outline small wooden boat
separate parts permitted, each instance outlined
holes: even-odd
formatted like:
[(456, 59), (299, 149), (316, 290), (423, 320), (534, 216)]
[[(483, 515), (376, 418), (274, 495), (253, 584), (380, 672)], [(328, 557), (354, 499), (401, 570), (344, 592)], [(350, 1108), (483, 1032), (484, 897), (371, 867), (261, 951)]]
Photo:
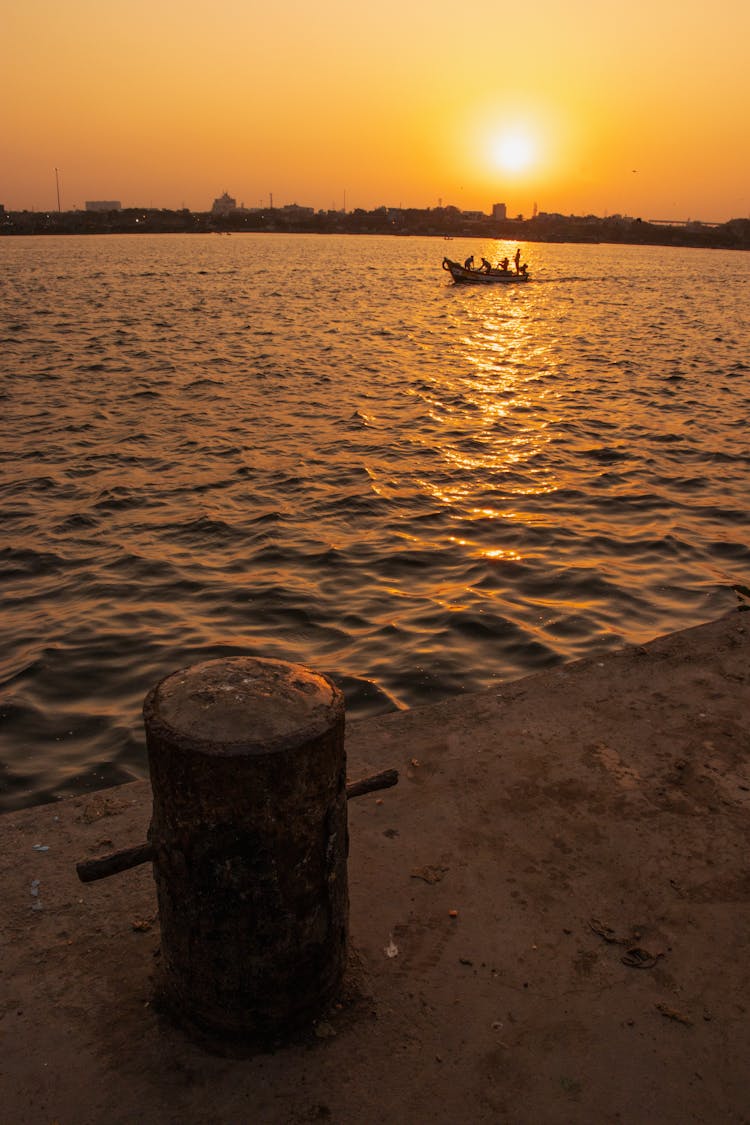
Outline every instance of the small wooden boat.
[(529, 281), (529, 274), (524, 266), (519, 273), (512, 270), (492, 269), (488, 271), (484, 268), (470, 269), (446, 257), (442, 261), (443, 269), (449, 271), (455, 283), (496, 284), (494, 283), (507, 284), (523, 283)]

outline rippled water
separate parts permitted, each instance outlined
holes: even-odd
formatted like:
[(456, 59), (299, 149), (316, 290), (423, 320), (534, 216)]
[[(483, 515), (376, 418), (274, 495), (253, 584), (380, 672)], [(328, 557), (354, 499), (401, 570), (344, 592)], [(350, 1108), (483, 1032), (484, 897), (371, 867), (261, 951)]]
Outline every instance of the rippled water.
[(443, 254), (501, 257), (512, 245), (430, 239), (237, 235), (0, 239), (0, 361), (4, 467), (0, 492), (0, 573), (3, 610), (0, 807), (8, 808), (145, 774), (140, 707), (147, 690), (166, 673), (202, 658), (248, 652), (296, 660), (331, 674), (345, 688), (350, 716), (425, 703), (717, 616), (738, 603), (732, 585), (750, 582), (748, 405), (750, 258), (729, 252), (610, 246), (527, 246), (533, 282), (516, 290), (454, 286), (440, 265)]

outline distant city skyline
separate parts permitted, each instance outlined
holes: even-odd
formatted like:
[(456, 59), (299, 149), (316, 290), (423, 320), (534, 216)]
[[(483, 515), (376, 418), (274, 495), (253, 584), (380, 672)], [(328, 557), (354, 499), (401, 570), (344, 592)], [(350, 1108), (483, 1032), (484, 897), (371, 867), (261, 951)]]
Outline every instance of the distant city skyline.
[(497, 199), (506, 201), (509, 215), (540, 211), (716, 222), (750, 216), (750, 121), (746, 44), (750, 36), (750, 11), (744, 0), (725, 0), (716, 12), (693, 0), (658, 0), (646, 11), (631, 1), (593, 11), (587, 0), (539, 0), (529, 11), (509, 13), (486, 0), (476, 0), (459, 10), (439, 0), (426, 12), (385, 0), (373, 15), (340, 0), (324, 0), (315, 7), (250, 10), (243, 0), (225, 0), (207, 17), (205, 4), (131, 1), (125, 10), (74, 0), (65, 5), (40, 0), (5, 12), (0, 43), (0, 95), (5, 112), (0, 147), (0, 201), (9, 210), (54, 210), (83, 208), (86, 201), (116, 199), (129, 206), (205, 211), (224, 189), (248, 206), (300, 203), (318, 210), (453, 205), (463, 210), (488, 210)]
[[(317, 208), (296, 199), (292, 202), (277, 201), (270, 192), (267, 201), (260, 200), (255, 204), (248, 204), (225, 192), (219, 197), (215, 197), (208, 206), (189, 208), (184, 203), (176, 207), (166, 207), (156, 203), (123, 203), (119, 200), (85, 200), (82, 204), (74, 203), (69, 205), (56, 202), (54, 206), (42, 208), (9, 207), (0, 200), (0, 210), (10, 213), (38, 212), (52, 215), (59, 210), (64, 213), (120, 211), (189, 211), (196, 214), (226, 214), (231, 211), (253, 213), (273, 210), (307, 212), (311, 215), (322, 214), (351, 214), (356, 211), (371, 213), (384, 209), (390, 212), (406, 211), (425, 212), (454, 208), (462, 215), (527, 221), (537, 216), (560, 216), (568, 219), (594, 217), (598, 219), (617, 218), (667, 224), (672, 222), (677, 226), (686, 224), (717, 225), (730, 221), (726, 219), (714, 219), (701, 216), (634, 216), (619, 212), (599, 214), (592, 211), (566, 212), (554, 207), (540, 207), (535, 200), (527, 213), (497, 202), (477, 208), (459, 208), (450, 202), (439, 199), (436, 203), (421, 205), (410, 205), (382, 203), (369, 208), (337, 206), (333, 203), (328, 207)], [(224, 197), (231, 201), (231, 205), (217, 206)], [(750, 216), (735, 215), (729, 219), (742, 219)]]

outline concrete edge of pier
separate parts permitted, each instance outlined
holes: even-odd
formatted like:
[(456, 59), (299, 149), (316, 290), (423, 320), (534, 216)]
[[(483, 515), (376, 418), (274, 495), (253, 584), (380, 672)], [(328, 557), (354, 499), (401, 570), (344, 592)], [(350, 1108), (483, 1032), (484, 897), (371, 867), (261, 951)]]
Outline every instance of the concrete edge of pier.
[(402, 776), (398, 787), (349, 801), (351, 953), (345, 991), (331, 1011), (293, 1045), (239, 1059), (207, 1054), (162, 1019), (153, 1002), (152, 980), (160, 946), (153, 879), (149, 865), (93, 885), (77, 881), (75, 862), (144, 841), (151, 810), (147, 781), (0, 816), (0, 1084), (3, 1119), (18, 1125), (308, 1123), (501, 1122), (505, 1123), (750, 1121), (750, 862), (747, 843), (750, 792), (750, 615), (737, 611), (720, 620), (428, 707), (351, 724), (346, 735), (350, 778), (395, 766)]

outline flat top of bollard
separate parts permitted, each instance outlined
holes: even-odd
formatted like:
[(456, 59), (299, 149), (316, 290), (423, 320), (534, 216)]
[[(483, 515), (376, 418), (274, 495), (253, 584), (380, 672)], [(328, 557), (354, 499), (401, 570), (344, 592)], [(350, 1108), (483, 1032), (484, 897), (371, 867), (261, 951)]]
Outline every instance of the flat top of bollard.
[(161, 681), (148, 696), (143, 710), (147, 722), (155, 720), (165, 724), (180, 736), (202, 743), (204, 751), (222, 754), (251, 752), (267, 752), (292, 740), (316, 737), (328, 730), (343, 712), (343, 695), (327, 677), (299, 665), (276, 660), (247, 657), (236, 657), (206, 661), (173, 673)]

